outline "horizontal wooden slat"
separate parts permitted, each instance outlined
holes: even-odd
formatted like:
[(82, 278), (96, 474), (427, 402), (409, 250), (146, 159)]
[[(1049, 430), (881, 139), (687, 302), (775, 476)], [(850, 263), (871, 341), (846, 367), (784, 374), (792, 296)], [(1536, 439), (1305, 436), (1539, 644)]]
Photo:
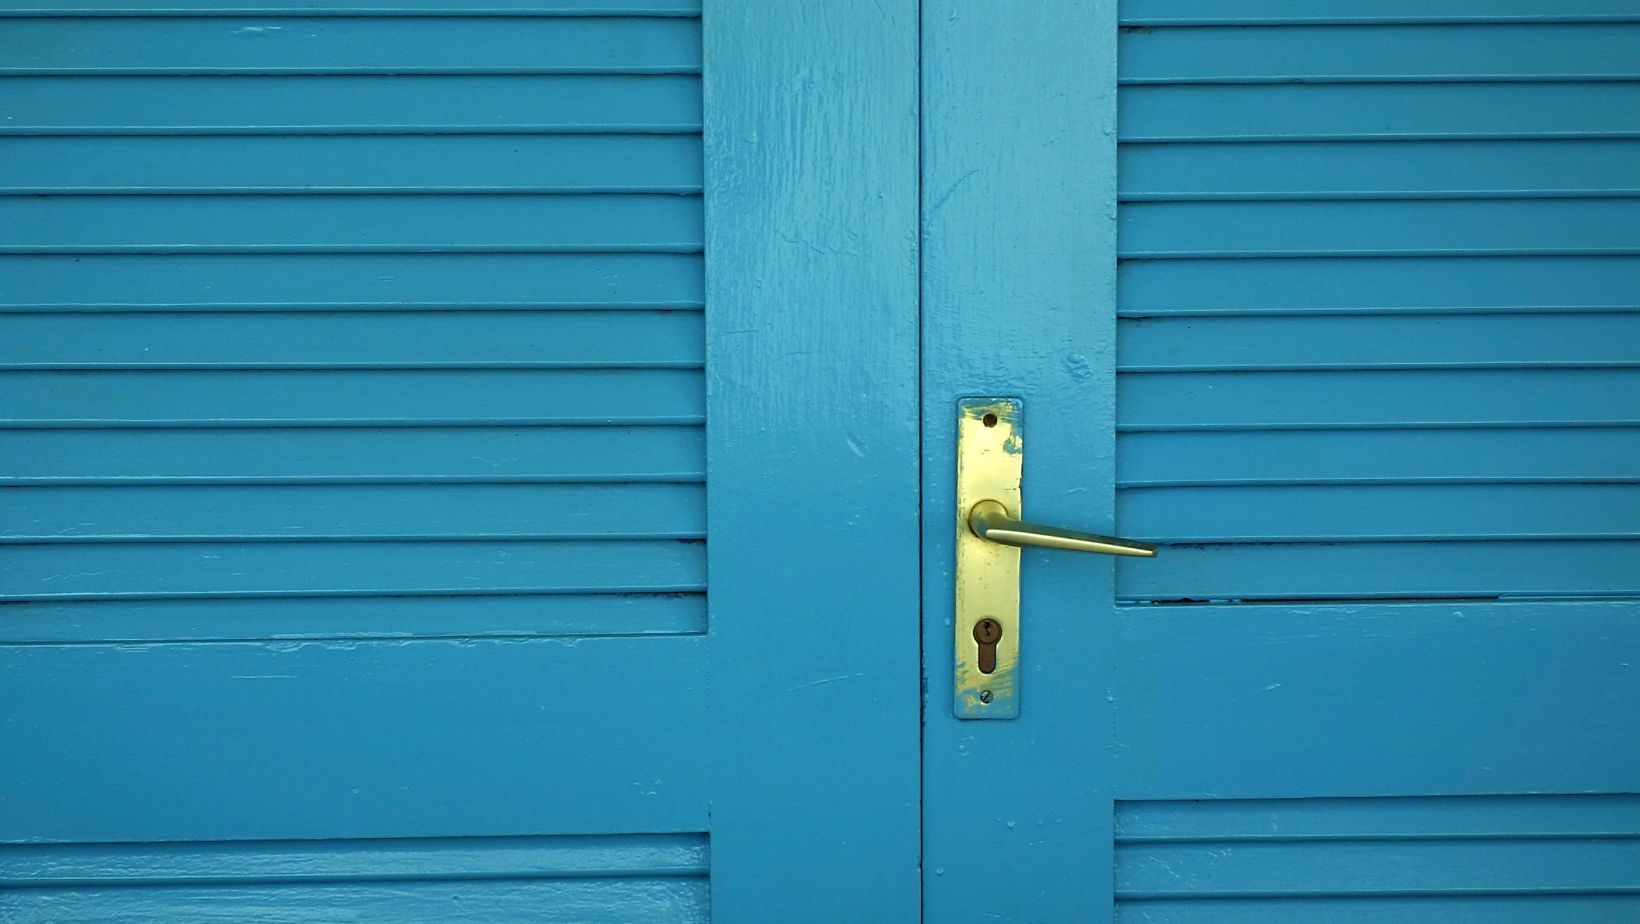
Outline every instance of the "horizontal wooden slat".
[[(535, 831), (577, 834), (707, 831), (707, 769), (700, 759), (699, 734), (711, 719), (704, 683), (704, 639), (699, 637), (379, 641), (195, 645), (0, 646), (0, 724), (31, 743), (1, 763), (0, 839), (92, 842), (353, 837), (480, 836)], [(346, 804), (345, 826), (334, 813), (291, 810), (339, 798)], [(312, 920), (311, 908), (291, 915)]]
[(246, 313), (0, 314), (0, 368), (208, 367), (213, 368), (347, 367), (699, 367), (705, 359), (701, 313), (692, 311), (656, 312), (426, 312)]
[(1269, 841), (1458, 839), (1519, 837), (1540, 838), (1640, 836), (1640, 795), (1628, 794), (1541, 795), (1319, 799), (1280, 799), (1117, 802), (1115, 835), (1120, 843), (1183, 841)]
[(525, 594), (501, 596), (347, 597), (53, 601), (9, 604), (0, 620), (0, 643), (8, 644), (329, 639), (653, 635), (697, 634), (706, 631), (706, 596), (701, 592), (653, 594)]
[(1575, 4), (1557, 0), (1375, 0), (1367, 4), (1356, 0), (1241, 0), (1233, 5), (1217, 0), (1123, 0), (1119, 7), (1122, 24), (1189, 24), (1433, 22), (1511, 22), (1640, 21), (1640, 6), (1632, 0), (1579, 0)]
[(699, 192), (702, 187), (701, 141), (696, 135), (439, 135), (417, 136), (326, 135), (17, 137), (0, 146), (0, 175), (8, 192), (24, 193), (419, 192)]
[(1640, 544), (1630, 540), (1555, 541), (1238, 544), (1169, 547), (1154, 560), (1117, 563), (1119, 598), (1135, 602), (1182, 600), (1400, 598), (1502, 596), (1640, 596)]
[(1118, 427), (1125, 430), (1381, 427), (1550, 426), (1640, 424), (1640, 369), (1557, 370), (1290, 372), (1124, 373), (1118, 380)]
[(0, 429), (0, 484), (43, 484), (463, 482), (697, 482), (704, 478), (704, 432), (697, 426), (597, 427), (473, 427), (254, 429)]
[(336, 839), (321, 841), (253, 841), (97, 844), (16, 844), (0, 847), (0, 885), (39, 887), (89, 885), (182, 885), (348, 881), (431, 881), (457, 879), (600, 878), (610, 876), (701, 876), (710, 870), (706, 839), (698, 834), (454, 838)]
[(1124, 201), (1190, 199), (1550, 197), (1632, 195), (1640, 193), (1640, 142), (1625, 140), (1561, 141), (1455, 141), (1160, 144), (1129, 144), (1121, 146), (1118, 177)]
[(1627, 79), (1640, 77), (1640, 57), (1634, 53), (1640, 30), (1628, 24), (1486, 25), (1422, 26), (1247, 26), (1183, 29), (1131, 29), (1123, 31), (1119, 52), (1120, 80), (1127, 84), (1208, 83), (1541, 80), (1570, 79)]
[(0, 83), (0, 110), (8, 115), (0, 124), (0, 134), (278, 134), (296, 132), (330, 134), (609, 132), (699, 132), (701, 125), (700, 81), (696, 76), (409, 76), (292, 76), (271, 80), (260, 77), (19, 77)]
[(478, 3), (449, 0), (253, 0), (236, 3), (193, 0), (8, 0), (0, 6), (0, 16), (72, 15), (77, 16), (154, 16), (253, 15), (262, 16), (401, 15), (452, 16), (485, 15), (511, 16), (574, 16), (585, 15), (692, 16), (700, 13), (700, 0), (484, 0)]
[(0, 426), (114, 426), (131, 425), (262, 426), (286, 424), (341, 425), (368, 423), (415, 425), (499, 423), (675, 424), (703, 422), (704, 384), (697, 370), (484, 370), (347, 371), (283, 370), (279, 371), (0, 372)]
[(563, 539), (704, 538), (705, 530), (704, 488), (699, 485), (536, 485), (391, 486), (387, 485), (318, 486), (16, 487), (0, 492), (0, 543), (107, 540), (482, 539)]
[(1118, 493), (1118, 515), (1124, 534), (1166, 543), (1236, 542), (1302, 542), (1422, 539), (1532, 539), (1569, 538), (1640, 539), (1640, 483), (1625, 485), (1563, 485), (1369, 486), (1130, 488)]
[(697, 20), (678, 18), (528, 18), (505, 17), (314, 18), (299, 25), (256, 18), (167, 16), (151, 18), (16, 19), (4, 27), (10, 53), (0, 64), (0, 75), (303, 74), (699, 73), (701, 60), (700, 29)]
[(1480, 254), (1629, 254), (1640, 253), (1640, 200), (1635, 199), (1295, 202), (1142, 202), (1121, 206), (1119, 252), (1122, 257)]
[[(1157, 606), (1117, 608), (1113, 691), (1117, 699), (1114, 761), (1117, 799), (1185, 799), (1352, 796), (1634, 792), (1634, 767), (1640, 766), (1640, 669), (1640, 602), (1553, 601)], [(1404, 576), (1391, 567), (1380, 573), (1386, 584)]]
[(257, 309), (288, 310), (348, 308), (408, 309), (525, 308), (697, 308), (703, 305), (703, 267), (699, 254), (418, 254), (410, 255), (344, 254), (148, 255), (58, 255), (0, 256), (0, 310), (74, 310)]
[(1187, 314), (1250, 314), (1507, 311), (1555, 311), (1632, 310), (1640, 308), (1640, 259), (1633, 257), (1465, 257), (1188, 260), (1125, 261), (1119, 268), (1119, 310), (1124, 317)]
[(1405, 842), (1305, 844), (1270, 843), (1224, 844), (1155, 844), (1116, 848), (1116, 891), (1122, 897), (1326, 895), (1602, 892), (1616, 890), (1640, 892), (1640, 842), (1640, 838), (1534, 841)]
[(1640, 138), (1640, 83), (1564, 83), (1528, 84), (1452, 84), (1204, 86), (1135, 86), (1124, 89), (1119, 98), (1121, 139), (1125, 141), (1356, 139), (1610, 137)]
[(1331, 924), (1471, 924), (1483, 921), (1489, 924), (1542, 924), (1549, 921), (1584, 922), (1588, 924), (1627, 924), (1640, 916), (1640, 895), (1535, 895), (1252, 899), (1240, 898), (1119, 901), (1114, 909), (1117, 924), (1311, 924), (1322, 919)]
[(411, 595), (634, 592), (639, 593), (698, 591), (705, 588), (704, 543), (666, 540), (569, 541), (294, 542), (58, 544), (0, 546), (0, 600), (361, 595), (392, 596)]
[(699, 251), (703, 244), (704, 226), (701, 197), (676, 195), (416, 196), (362, 195), (354, 196), (116, 196), (0, 198), (0, 250), (14, 253), (205, 252), (561, 251), (580, 252)]
[(1224, 484), (1330, 484), (1405, 482), (1445, 483), (1528, 482), (1632, 482), (1640, 479), (1640, 428), (1587, 429), (1559, 427), (1540, 429), (1405, 429), (1125, 433), (1118, 437), (1118, 480), (1123, 487)]
[(1118, 325), (1118, 367), (1123, 371), (1415, 368), (1640, 365), (1640, 313), (1542, 315), (1328, 316), (1212, 318), (1208, 317), (1125, 319)]
[(638, 876), (616, 879), (513, 879), (472, 882), (392, 883), (360, 883), (317, 885), (238, 885), (217, 887), (67, 888), (28, 889), (8, 899), (8, 916), (18, 924), (72, 920), (205, 920), (230, 907), (238, 918), (371, 919), (417, 924), (437, 924), (457, 919), (520, 922), (578, 921), (588, 924), (626, 924), (634, 907), (669, 923), (704, 924), (710, 919), (707, 881), (703, 878), (655, 878)]

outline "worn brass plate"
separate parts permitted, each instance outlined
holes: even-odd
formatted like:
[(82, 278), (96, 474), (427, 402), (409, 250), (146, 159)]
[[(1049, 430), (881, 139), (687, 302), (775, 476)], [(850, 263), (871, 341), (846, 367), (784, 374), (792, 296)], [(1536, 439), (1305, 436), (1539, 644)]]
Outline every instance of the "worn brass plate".
[[(972, 505), (983, 500), (1000, 501), (1014, 517), (1021, 517), (1022, 445), (1020, 429), (1022, 405), (1016, 398), (964, 398), (958, 403), (955, 601), (954, 715), (961, 719), (1011, 719), (1019, 715), (1019, 591), (1020, 549), (980, 539), (967, 525)], [(975, 639), (975, 624), (988, 617), (1001, 624), (993, 673), (985, 674), (979, 670), (980, 643)]]

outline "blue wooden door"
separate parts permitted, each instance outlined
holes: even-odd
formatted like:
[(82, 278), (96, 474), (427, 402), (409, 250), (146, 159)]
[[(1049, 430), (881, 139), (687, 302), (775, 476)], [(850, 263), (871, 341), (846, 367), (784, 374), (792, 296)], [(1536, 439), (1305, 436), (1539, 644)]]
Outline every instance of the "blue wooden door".
[[(924, 3), (925, 643), (930, 683), (925, 760), (927, 920), (1202, 924), (1304, 922), (1630, 922), (1640, 919), (1640, 199), (1640, 6), (1633, 3), (1145, 0), (1029, 4), (935, 0)], [(1024, 504), (1030, 519), (1161, 542), (1157, 558), (1125, 560), (1025, 551), (1018, 719), (998, 722), (951, 716), (954, 402), (971, 394), (1023, 400)]]
[(0, 709), (0, 919), (7, 921), (810, 921), (915, 919), (919, 894), (915, 6), (848, 1), (813, 10), (730, 1), (640, 0), (192, 3), (45, 0), (0, 4)]

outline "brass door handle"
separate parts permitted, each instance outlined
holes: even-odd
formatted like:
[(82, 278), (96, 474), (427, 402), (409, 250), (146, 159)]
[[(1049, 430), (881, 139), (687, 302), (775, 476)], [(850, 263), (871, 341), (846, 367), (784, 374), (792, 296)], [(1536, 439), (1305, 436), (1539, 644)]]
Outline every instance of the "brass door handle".
[(1010, 397), (964, 397), (957, 404), (956, 496), (950, 524), (955, 540), (953, 647), (953, 716), (962, 719), (1014, 719), (1020, 715), (1022, 641), (1020, 590), (1022, 546), (1147, 558), (1157, 555), (1157, 546), (1138, 541), (1035, 524), (1023, 520), (1025, 505), (1022, 487), (1024, 465), (1023, 400)]
[(967, 519), (969, 528), (978, 538), (1008, 546), (1049, 548), (1070, 551), (1137, 557), (1153, 557), (1158, 546), (1133, 540), (1064, 529), (1021, 521), (1009, 515), (1005, 506), (998, 501), (986, 499), (973, 504)]

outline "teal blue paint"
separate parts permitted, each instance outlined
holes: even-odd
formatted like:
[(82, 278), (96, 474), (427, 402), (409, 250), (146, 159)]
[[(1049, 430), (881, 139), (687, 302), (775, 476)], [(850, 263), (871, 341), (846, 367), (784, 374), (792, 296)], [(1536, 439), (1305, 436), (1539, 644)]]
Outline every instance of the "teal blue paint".
[(924, 650), (928, 695), (924, 736), (924, 919), (931, 922), (1107, 921), (1113, 907), (1109, 701), (1112, 623), (1099, 613), (1114, 591), (1110, 558), (1023, 549), (1021, 563), (1021, 693), (1018, 719), (1002, 722), (960, 721), (951, 716), (948, 667), (952, 660), (954, 445), (951, 409), (962, 395), (1018, 396), (1027, 410), (1022, 501), (1030, 520), (1117, 535), (1114, 519), (1116, 88), (1116, 3), (1049, 3), (1025, 11), (1014, 3), (926, 0), (923, 4), (923, 164)]
[[(95, 1), (0, 8), (0, 30), (19, 51), (4, 63), (0, 281), (0, 599), (0, 916), (8, 921), (249, 919), (680, 921), (846, 919), (864, 903), (894, 921), (918, 913), (916, 34), (915, 4), (835, 3), (818, 16), (739, 3), (678, 0), (202, 4)], [(855, 620), (881, 622), (870, 644), (840, 658), (832, 639)], [(794, 123), (789, 88), (804, 81), (822, 104)], [(835, 539), (844, 520), (876, 537), (870, 545)]]
[(1333, 5), (1256, 0), (1210, 9), (1191, 0), (1129, 0), (1123, 46), (1117, 510), (1123, 530), (1167, 545), (1149, 568), (1117, 563), (1116, 604), (1093, 608), (1118, 626), (1113, 675), (1117, 922), (1626, 921), (1640, 915), (1632, 793), (1640, 790), (1639, 697), (1640, 380), (1635, 377), (1634, 169), (1633, 4), (1486, 3)]
[[(981, 0), (767, 4), (699, 0), (272, 0), (229, 7), (182, 0), (0, 2), (0, 29), (15, 47), (0, 87), (0, 729), (0, 915), (18, 921), (240, 917), (529, 920), (1285, 922), (1628, 922), (1640, 917), (1639, 703), (1640, 267), (1640, 105), (1633, 0), (1131, 0), (1032, 7)], [(1019, 395), (1033, 408), (1024, 485), (1032, 518), (1163, 542), (1154, 562), (1024, 553), (1025, 697), (1017, 722), (960, 724), (949, 715), (953, 401), (972, 394)]]
[(819, 4), (716, 0), (705, 8), (707, 241), (708, 552), (713, 734), (712, 848), (714, 869), (755, 870), (755, 875), (714, 875), (712, 913), (721, 922), (882, 920), (918, 919), (919, 562), (917, 4), (908, 0), (844, 0)]
[[(1286, 922), (1620, 922), (1640, 917), (1639, 737), (1640, 575), (1640, 280), (1632, 196), (1637, 187), (1636, 4), (1490, 0), (1468, 3), (1128, 0), (1116, 9), (1032, 12), (987, 2), (924, 5), (924, 408), (941, 408), (952, 393), (1021, 394), (1032, 408), (1024, 489), (1031, 518), (1134, 535), (1165, 546), (1153, 561), (1094, 561), (1027, 553), (1021, 618), (1026, 695), (1018, 722), (956, 725), (932, 702), (925, 734), (925, 893), (927, 919), (1207, 924)], [(925, 643), (931, 679), (949, 654), (949, 495), (945, 421), (925, 417)], [(1115, 137), (1099, 133), (1117, 85), (1121, 112)]]

